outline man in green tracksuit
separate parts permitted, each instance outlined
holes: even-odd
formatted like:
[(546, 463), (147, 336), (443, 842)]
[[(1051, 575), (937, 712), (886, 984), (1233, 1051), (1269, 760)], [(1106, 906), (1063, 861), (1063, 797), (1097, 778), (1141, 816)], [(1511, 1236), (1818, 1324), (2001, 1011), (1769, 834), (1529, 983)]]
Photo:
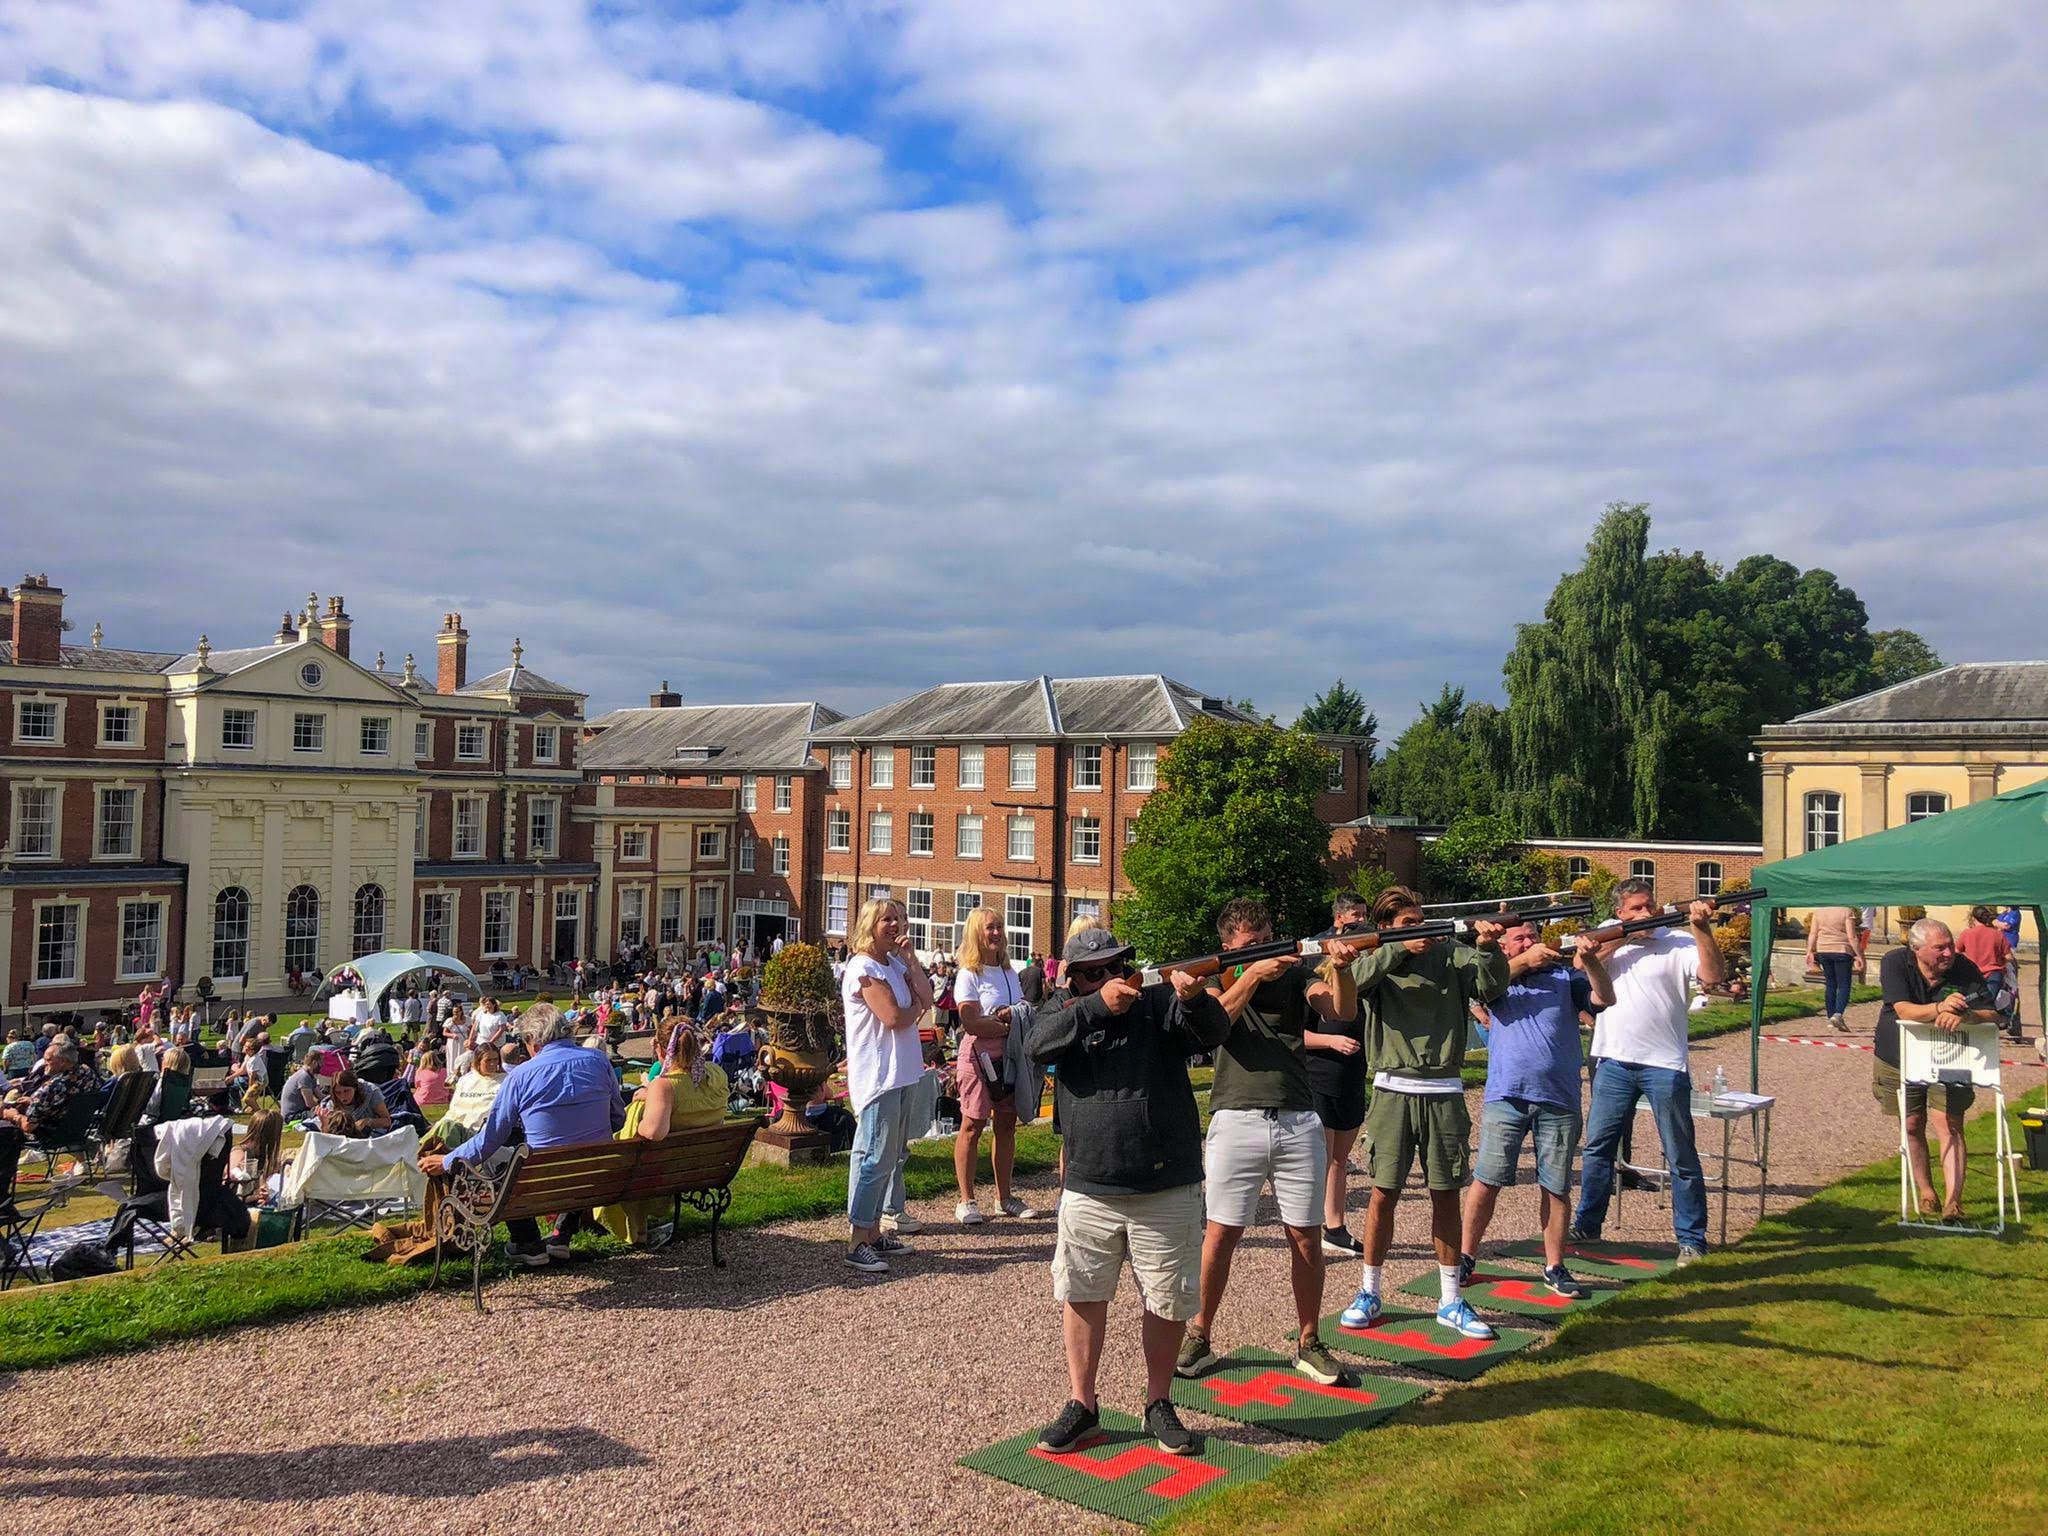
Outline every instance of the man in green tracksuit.
[[(1462, 1298), (1459, 1258), (1461, 1232), (1460, 1193), (1469, 1175), (1470, 1118), (1460, 1080), (1473, 1003), (1488, 1004), (1506, 991), (1510, 966), (1497, 944), (1504, 925), (1483, 919), (1474, 923), (1475, 945), (1451, 941), (1385, 941), (1353, 962), (1352, 973), (1365, 1017), (1364, 1042), (1373, 1084), (1366, 1124), (1372, 1190), (1364, 1240), (1364, 1268), (1361, 1290), (1341, 1319), (1346, 1327), (1371, 1327), (1381, 1313), (1381, 1268), (1391, 1243), (1397, 1200), (1410, 1170), (1419, 1155), (1432, 1204), (1432, 1235), (1443, 1287), (1436, 1321), (1470, 1338), (1487, 1339), (1496, 1335)], [(1395, 885), (1380, 894), (1372, 910), (1373, 925), (1380, 929), (1416, 926), (1425, 920), (1419, 899), (1412, 891)]]

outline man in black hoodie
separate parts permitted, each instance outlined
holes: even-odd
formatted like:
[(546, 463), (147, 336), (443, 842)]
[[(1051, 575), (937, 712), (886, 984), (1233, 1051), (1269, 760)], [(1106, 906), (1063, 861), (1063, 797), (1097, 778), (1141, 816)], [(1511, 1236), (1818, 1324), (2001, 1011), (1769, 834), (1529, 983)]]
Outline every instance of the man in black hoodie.
[(1142, 988), (1127, 977), (1130, 949), (1103, 928), (1078, 932), (1066, 945), (1062, 972), (1071, 1000), (1037, 1018), (1027, 1037), (1032, 1059), (1055, 1070), (1058, 1117), (1065, 1136), (1066, 1169), (1053, 1271), (1056, 1298), (1062, 1302), (1072, 1399), (1039, 1439), (1043, 1449), (1063, 1454), (1101, 1440), (1096, 1385), (1108, 1311), (1127, 1258), (1144, 1299), (1143, 1348), (1147, 1371), (1146, 1430), (1171, 1454), (1193, 1454), (1199, 1441), (1179, 1423), (1168, 1393), (1186, 1321), (1198, 1310), (1203, 1229), (1201, 1125), (1186, 1067), (1188, 1056), (1215, 1050), (1231, 1029), (1224, 1008), (1197, 978), (1177, 971), (1164, 983)]

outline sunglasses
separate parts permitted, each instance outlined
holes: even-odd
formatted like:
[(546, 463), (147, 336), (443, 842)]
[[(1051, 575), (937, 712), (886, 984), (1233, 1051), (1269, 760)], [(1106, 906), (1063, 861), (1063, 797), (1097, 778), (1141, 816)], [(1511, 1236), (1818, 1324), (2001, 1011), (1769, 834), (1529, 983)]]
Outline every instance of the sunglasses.
[(1122, 973), (1125, 968), (1121, 962), (1107, 962), (1069, 968), (1070, 977), (1077, 981), (1101, 980)]

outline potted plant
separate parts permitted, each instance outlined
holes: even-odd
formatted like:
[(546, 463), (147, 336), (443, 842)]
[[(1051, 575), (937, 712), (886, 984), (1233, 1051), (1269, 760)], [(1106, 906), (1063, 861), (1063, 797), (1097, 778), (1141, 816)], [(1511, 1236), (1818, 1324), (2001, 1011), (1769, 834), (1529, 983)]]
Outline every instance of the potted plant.
[(759, 1059), (762, 1077), (784, 1089), (783, 1114), (761, 1134), (773, 1146), (820, 1156), (830, 1139), (812, 1129), (803, 1114), (804, 1105), (831, 1072), (839, 1057), (839, 996), (829, 959), (816, 944), (788, 944), (764, 966), (757, 1008), (767, 1018), (770, 1038)]

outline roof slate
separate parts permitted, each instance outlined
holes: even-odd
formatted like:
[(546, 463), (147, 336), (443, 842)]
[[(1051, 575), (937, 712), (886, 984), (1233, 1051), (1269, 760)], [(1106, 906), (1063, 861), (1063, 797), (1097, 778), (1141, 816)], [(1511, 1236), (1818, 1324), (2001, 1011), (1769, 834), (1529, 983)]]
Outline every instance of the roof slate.
[(1146, 675), (943, 684), (850, 719), (817, 734), (819, 741), (878, 741), (930, 739), (1052, 740), (1065, 737), (1176, 736), (1197, 714), (1239, 723), (1254, 718), (1222, 701), (1155, 673)]
[(502, 669), (457, 690), (459, 694), (513, 694), (556, 697), (582, 700), (588, 695), (555, 682), (522, 665), (515, 665)]
[(2048, 725), (2048, 660), (1989, 663), (1961, 663), (1763, 728), (1765, 736), (1805, 734), (1814, 731), (1846, 735), (1856, 729), (1945, 726), (1962, 731)]
[[(789, 770), (809, 765), (809, 746), (816, 728), (841, 720), (840, 713), (822, 704), (802, 702), (748, 705), (708, 705), (667, 708), (638, 707), (615, 710), (589, 723), (597, 734), (581, 748), (580, 766), (597, 771), (700, 769), (719, 772), (750, 769)], [(678, 749), (717, 749), (709, 758), (684, 762), (677, 758)]]
[[(169, 664), (178, 659), (173, 653), (62, 645), (57, 666), (80, 670), (95, 671), (160, 673), (169, 669)], [(0, 664), (13, 664), (13, 649), (11, 641), (0, 641)]]

